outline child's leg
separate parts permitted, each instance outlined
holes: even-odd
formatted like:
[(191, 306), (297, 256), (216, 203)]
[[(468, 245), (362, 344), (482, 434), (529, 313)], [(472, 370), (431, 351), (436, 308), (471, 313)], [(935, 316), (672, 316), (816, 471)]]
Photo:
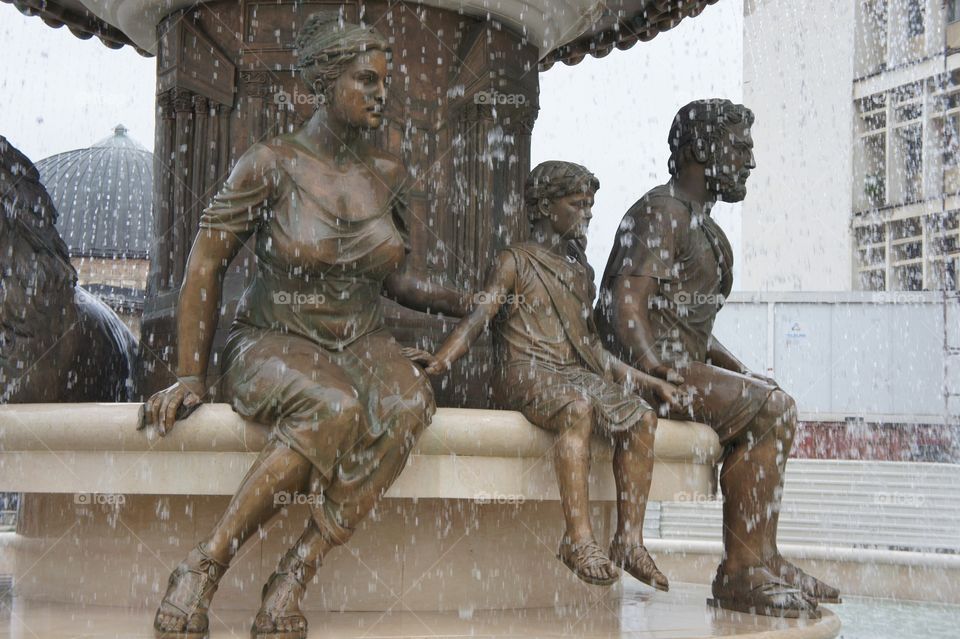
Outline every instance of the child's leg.
[(643, 544), (642, 529), (652, 476), (654, 457), (653, 448), (657, 419), (654, 411), (647, 411), (639, 423), (616, 441), (613, 466), (617, 488), (618, 522), (617, 530), (611, 544), (610, 557), (614, 563), (642, 582), (661, 590), (669, 590), (668, 580), (657, 568)]
[(555, 449), (555, 467), (558, 479), (562, 506), (566, 523), (566, 539), (575, 544), (594, 539), (589, 514), (589, 495), (588, 480), (590, 465), (590, 438), (592, 430), (592, 413), (589, 401), (577, 400), (567, 406), (564, 412), (565, 424), (560, 427)]
[(654, 459), (653, 449), (657, 418), (653, 411), (649, 411), (644, 414), (640, 423), (616, 440), (613, 461), (613, 468), (617, 491), (618, 524), (615, 539), (619, 543), (629, 545), (643, 545), (642, 531), (647, 500), (651, 484)]
[(589, 495), (588, 480), (590, 464), (590, 439), (593, 423), (592, 405), (587, 399), (576, 399), (567, 405), (562, 414), (555, 454), (555, 466), (559, 484), (561, 501), (566, 523), (566, 531), (560, 548), (559, 557), (577, 576), (591, 584), (608, 585), (618, 580), (618, 572), (595, 541), (589, 515)]

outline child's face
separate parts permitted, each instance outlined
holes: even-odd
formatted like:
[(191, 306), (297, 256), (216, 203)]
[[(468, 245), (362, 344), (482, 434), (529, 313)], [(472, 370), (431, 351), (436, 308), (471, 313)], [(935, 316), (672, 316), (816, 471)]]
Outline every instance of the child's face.
[(574, 193), (558, 199), (551, 200), (548, 211), (548, 216), (551, 222), (553, 230), (562, 237), (569, 239), (578, 239), (585, 240), (589, 223), (592, 218), (592, 207), (594, 203), (594, 192), (588, 190)]

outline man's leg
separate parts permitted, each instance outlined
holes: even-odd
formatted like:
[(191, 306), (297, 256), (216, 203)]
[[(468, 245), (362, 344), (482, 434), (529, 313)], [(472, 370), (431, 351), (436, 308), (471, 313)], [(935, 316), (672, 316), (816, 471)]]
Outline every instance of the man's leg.
[(777, 389), (771, 395), (746, 430), (728, 444), (728, 451), (721, 468), (720, 483), (724, 497), (723, 534), (725, 552), (723, 570), (728, 574), (735, 574), (749, 567), (765, 563), (776, 556), (776, 527), (782, 494), (783, 478), (786, 460), (794, 438), (796, 423), (794, 401), (785, 393)]
[(681, 416), (706, 423), (717, 431), (726, 448), (720, 479), (723, 496), (723, 528), (724, 556), (713, 584), (714, 603), (724, 608), (780, 616), (818, 615), (815, 605), (798, 588), (786, 582), (769, 567), (768, 563), (776, 558), (776, 515), (780, 507), (784, 469), (796, 429), (795, 405), (792, 399), (780, 389), (750, 377), (701, 363), (694, 363), (681, 371), (687, 384), (695, 390), (691, 415)]

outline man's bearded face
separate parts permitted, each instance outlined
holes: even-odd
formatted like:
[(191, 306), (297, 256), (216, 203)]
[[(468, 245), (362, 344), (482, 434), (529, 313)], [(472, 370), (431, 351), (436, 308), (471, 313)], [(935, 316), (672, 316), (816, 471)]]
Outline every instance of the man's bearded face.
[(708, 164), (706, 173), (707, 187), (710, 192), (716, 193), (719, 199), (725, 202), (739, 202), (745, 199), (747, 191), (746, 182), (752, 169), (756, 167), (753, 152), (753, 143), (749, 127), (745, 122), (733, 126), (726, 132), (713, 150), (713, 156)]

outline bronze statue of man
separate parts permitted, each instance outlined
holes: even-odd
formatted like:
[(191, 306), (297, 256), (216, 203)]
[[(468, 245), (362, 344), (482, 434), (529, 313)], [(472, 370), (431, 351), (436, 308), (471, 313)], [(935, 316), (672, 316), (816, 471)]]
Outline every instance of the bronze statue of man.
[[(462, 355), (492, 320), (497, 367), (492, 381), (495, 399), (502, 406), (521, 411), (530, 422), (556, 434), (555, 463), (566, 527), (557, 557), (583, 581), (596, 585), (610, 585), (619, 578), (618, 565), (639, 580), (661, 590), (668, 590), (668, 580), (657, 568), (643, 544), (642, 527), (652, 473), (656, 414), (637, 392), (642, 388), (666, 402), (672, 401), (677, 388), (670, 383), (632, 369), (603, 349), (592, 319), (594, 292), (593, 273), (584, 254), (586, 231), (599, 181), (584, 167), (568, 162), (548, 161), (535, 167), (525, 185), (525, 204), (531, 224), (531, 241), (508, 247), (499, 254), (472, 313), (460, 322), (435, 355), (436, 361), (426, 369), (429, 374), (441, 373)], [(590, 437), (594, 432), (610, 440), (614, 448), (613, 468), (617, 487), (618, 525), (607, 556), (597, 543), (589, 517), (588, 477), (590, 462)]]
[(413, 445), (436, 409), (429, 381), (384, 327), (381, 292), (419, 311), (431, 309), (457, 316), (464, 314), (470, 301), (465, 295), (432, 284), (403, 267), (407, 248), (404, 190), (406, 172), (398, 160), (371, 145), (368, 133), (382, 124), (389, 49), (386, 39), (373, 29), (341, 21), (336, 13), (312, 15), (304, 24), (297, 43), (300, 70), (319, 104), (314, 116), (299, 130), (252, 146), (237, 163), (223, 189), (205, 211), (190, 256), (178, 306), (178, 383), (148, 399), (144, 423), (156, 423), (162, 435), (170, 430), (181, 407), (195, 408), (205, 396), (207, 367), (225, 269), (247, 239), (256, 235), (257, 271), (252, 285), (246, 289), (224, 349), (222, 391), (239, 414), (271, 428), (271, 437), (245, 477), (219, 522), (174, 571), (153, 623), (159, 637), (206, 637), (209, 605), (219, 581), (238, 548), (277, 511), (276, 492), (308, 492), (312, 497), (310, 523), (267, 582), (251, 633), (254, 638), (305, 638), (308, 624), (299, 607), (305, 589), (328, 550), (344, 543), (401, 471)]
[(603, 276), (595, 317), (606, 347), (623, 360), (661, 379), (684, 379), (683, 392), (689, 400), (684, 411), (670, 410), (672, 416), (700, 421), (714, 428), (726, 450), (719, 480), (723, 495), (724, 555), (713, 583), (713, 605), (733, 610), (790, 617), (819, 615), (817, 602), (839, 602), (839, 593), (788, 562), (777, 550), (776, 537), (785, 466), (794, 439), (797, 417), (795, 402), (772, 379), (751, 372), (712, 335), (715, 317), (731, 290), (733, 257), (728, 239), (709, 213), (716, 201), (739, 202), (746, 197), (746, 180), (755, 164), (750, 128), (755, 117), (748, 108), (723, 100), (697, 100), (679, 109), (669, 133), (671, 181), (648, 192), (628, 210), (621, 223)]

